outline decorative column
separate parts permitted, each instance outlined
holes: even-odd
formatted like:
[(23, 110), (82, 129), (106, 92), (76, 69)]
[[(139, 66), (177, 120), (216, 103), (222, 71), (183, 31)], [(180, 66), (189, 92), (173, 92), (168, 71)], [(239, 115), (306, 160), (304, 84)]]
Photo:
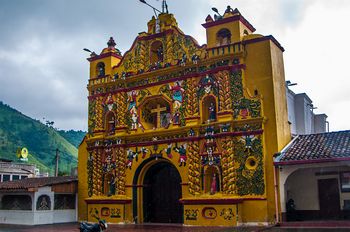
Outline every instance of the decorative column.
[(188, 171), (189, 178), (188, 176), (189, 182), (189, 192), (193, 195), (198, 195), (201, 193), (200, 186), (201, 165), (201, 161), (199, 151), (199, 146), (198, 142), (192, 142), (188, 144), (188, 152), (189, 172)]

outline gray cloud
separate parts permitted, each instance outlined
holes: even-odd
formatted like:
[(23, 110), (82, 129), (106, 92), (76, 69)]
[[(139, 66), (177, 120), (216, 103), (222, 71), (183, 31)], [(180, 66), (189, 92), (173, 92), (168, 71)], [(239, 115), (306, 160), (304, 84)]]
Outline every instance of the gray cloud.
[[(138, 33), (147, 30), (147, 23), (153, 15), (153, 11), (136, 0), (1, 0), (0, 19), (0, 100), (30, 116), (39, 119), (45, 118), (55, 121), (56, 126), (63, 129), (87, 129), (87, 92), (86, 88), (89, 72), (88, 54), (81, 50), (85, 47), (98, 53), (104, 48), (109, 37), (113, 35), (119, 49), (124, 52), (129, 49)], [(201, 43), (205, 43), (205, 30), (201, 26), (208, 14), (213, 14), (211, 7), (216, 5), (222, 12), (229, 3), (233, 7), (238, 7), (243, 14), (257, 29), (257, 33), (272, 34), (279, 40), (286, 49), (286, 66), (292, 69), (286, 69), (286, 75), (289, 80), (295, 78), (298, 83), (311, 89), (310, 85), (299, 77), (296, 70), (298, 60), (297, 55), (301, 53), (295, 49), (307, 49), (302, 43), (292, 44), (291, 39), (297, 42), (298, 37), (291, 37), (298, 26), (302, 25), (306, 10), (314, 3), (331, 4), (326, 1), (307, 0), (298, 0), (294, 3), (290, 0), (259, 0), (243, 1), (232, 3), (226, 0), (188, 0), (184, 1), (168, 0), (169, 10), (174, 13), (180, 27), (186, 34), (190, 34)], [(314, 102), (319, 103), (316, 97), (322, 90), (310, 91)], [(148, 0), (153, 5), (160, 7), (162, 1)], [(307, 39), (309, 35), (306, 30), (300, 30)], [(332, 107), (319, 107), (323, 110), (333, 110)], [(332, 104), (328, 99), (321, 104)], [(332, 120), (337, 116), (332, 112)], [(339, 4), (343, 0), (334, 0)], [(350, 95), (343, 93), (346, 98)]]

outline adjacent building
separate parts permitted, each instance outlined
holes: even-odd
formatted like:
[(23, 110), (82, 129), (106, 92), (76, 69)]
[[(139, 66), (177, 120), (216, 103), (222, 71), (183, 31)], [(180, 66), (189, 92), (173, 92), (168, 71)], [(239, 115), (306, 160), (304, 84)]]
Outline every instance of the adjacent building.
[(327, 114), (315, 114), (314, 111), (315, 108), (312, 101), (306, 93), (300, 93), (296, 94), (291, 90), (287, 87), (290, 82), (287, 81), (286, 84), (287, 86), (286, 91), (287, 95), (288, 117), (289, 122), (291, 126), (291, 132), (293, 136), (297, 135), (306, 134), (311, 134), (327, 132), (329, 131), (329, 124), (327, 120)]
[(279, 178), (278, 186), (280, 206), (283, 221), (322, 220), (346, 220), (350, 218), (350, 130), (343, 131), (296, 136), (280, 153), (276, 154), (276, 158), (274, 162)]
[(29, 178), (20, 180), (10, 181), (0, 183), (0, 224), (12, 224), (33, 225), (72, 222), (77, 221), (77, 177), (62, 176), (60, 177), (51, 177)]
[(37, 173), (35, 165), (24, 163), (17, 163), (10, 160), (2, 159), (0, 159), (0, 182), (10, 181), (15, 180), (19, 180), (36, 176)]

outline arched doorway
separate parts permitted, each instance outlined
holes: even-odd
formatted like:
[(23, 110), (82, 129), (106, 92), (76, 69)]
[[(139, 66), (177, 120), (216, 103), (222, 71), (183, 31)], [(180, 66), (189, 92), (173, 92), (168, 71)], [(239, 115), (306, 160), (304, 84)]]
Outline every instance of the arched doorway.
[(143, 222), (158, 223), (183, 223), (183, 211), (182, 206), (179, 200), (182, 194), (181, 187), (181, 177), (179, 173), (175, 167), (171, 163), (164, 161), (160, 161), (149, 167), (144, 176), (143, 183), (144, 188), (143, 189)]

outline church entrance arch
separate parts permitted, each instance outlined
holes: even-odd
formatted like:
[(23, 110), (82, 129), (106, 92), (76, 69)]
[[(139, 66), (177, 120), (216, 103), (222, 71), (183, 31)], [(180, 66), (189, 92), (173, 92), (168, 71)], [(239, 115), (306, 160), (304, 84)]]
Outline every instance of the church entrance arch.
[(142, 188), (134, 188), (134, 200), (137, 205), (134, 209), (134, 216), (137, 222), (152, 223), (183, 223), (183, 207), (179, 200), (182, 196), (181, 183), (181, 177), (175, 166), (165, 159), (161, 158), (151, 158), (143, 162), (145, 163), (139, 167), (139, 171), (134, 178), (134, 184), (137, 178), (138, 186), (142, 185)]

